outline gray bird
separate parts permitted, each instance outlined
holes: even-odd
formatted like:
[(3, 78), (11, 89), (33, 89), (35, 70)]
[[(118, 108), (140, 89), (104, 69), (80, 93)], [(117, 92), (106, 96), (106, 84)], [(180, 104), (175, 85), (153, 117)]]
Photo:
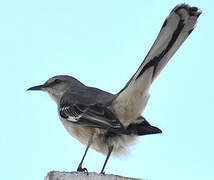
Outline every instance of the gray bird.
[(159, 33), (157, 38), (149, 52), (137, 71), (121, 91), (115, 95), (93, 87), (88, 87), (73, 77), (64, 75), (55, 76), (51, 78), (42, 85), (29, 88), (28, 90), (41, 90), (49, 93), (56, 103), (57, 103), (59, 116), (63, 124), (67, 130), (73, 137), (77, 139), (87, 147), (80, 163), (76, 171), (87, 171), (87, 168), (82, 168), (82, 164), (89, 147), (107, 155), (106, 159), (102, 168), (101, 173), (104, 173), (104, 169), (111, 153), (115, 155), (119, 155), (125, 152), (128, 147), (136, 142), (137, 137), (143, 135), (161, 133), (160, 129), (149, 124), (141, 115), (144, 110), (149, 98), (149, 89), (152, 83), (176, 51), (193, 30), (197, 21), (197, 19), (201, 13), (197, 7), (191, 7), (186, 4), (180, 4), (175, 7), (166, 19)]

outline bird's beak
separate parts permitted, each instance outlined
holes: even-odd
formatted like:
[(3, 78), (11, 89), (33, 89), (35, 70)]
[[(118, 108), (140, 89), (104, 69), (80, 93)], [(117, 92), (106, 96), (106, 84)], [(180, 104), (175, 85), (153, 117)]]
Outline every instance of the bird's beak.
[(39, 85), (37, 86), (32, 87), (28, 89), (27, 90), (27, 91), (32, 90), (44, 90), (45, 86), (43, 85)]

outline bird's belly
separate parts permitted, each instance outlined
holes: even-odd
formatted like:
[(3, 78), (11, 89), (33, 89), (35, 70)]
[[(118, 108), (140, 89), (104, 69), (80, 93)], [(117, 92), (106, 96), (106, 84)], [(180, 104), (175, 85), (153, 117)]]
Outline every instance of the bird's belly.
[(78, 140), (79, 141), (83, 144), (87, 146), (89, 139), (92, 133), (93, 133), (93, 129), (89, 128), (90, 127), (85, 127), (78, 125), (75, 124), (63, 118), (60, 118), (64, 126), (71, 136)]
[(87, 146), (88, 144), (89, 139), (91, 136), (93, 132), (94, 134), (91, 147), (95, 150), (104, 154), (108, 154), (108, 147), (113, 145), (113, 151), (112, 155), (118, 156), (119, 155), (123, 155), (128, 153), (128, 147), (136, 143), (136, 140), (137, 136), (135, 135), (120, 135), (106, 136), (106, 130), (99, 129), (95, 128), (85, 127), (80, 125), (76, 125), (66, 120), (67, 119), (60, 118), (64, 126), (71, 136), (73, 137), (83, 144)]
[(97, 134), (99, 135), (95, 135), (94, 139), (94, 143), (92, 144), (92, 148), (99, 152), (100, 152), (107, 155), (108, 154), (108, 150), (109, 146), (113, 146), (113, 150), (112, 155), (116, 156), (120, 156), (125, 155), (129, 153), (129, 147), (135, 144), (136, 144), (137, 136), (135, 135), (121, 135), (115, 134), (114, 136), (110, 137), (106, 137), (105, 134)]

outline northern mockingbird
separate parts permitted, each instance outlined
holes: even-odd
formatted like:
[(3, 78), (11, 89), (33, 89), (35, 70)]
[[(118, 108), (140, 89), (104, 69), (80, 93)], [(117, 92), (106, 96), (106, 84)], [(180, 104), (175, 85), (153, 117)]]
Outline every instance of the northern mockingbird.
[(115, 95), (93, 87), (88, 87), (73, 77), (64, 75), (55, 76), (46, 81), (43, 85), (41, 85), (29, 88), (28, 90), (41, 90), (49, 93), (50, 95), (58, 105), (58, 112), (61, 120), (68, 132), (82, 143), (87, 146), (82, 159), (78, 167), (77, 171), (87, 171), (87, 168), (82, 168), (82, 164), (89, 147), (107, 155), (106, 159), (102, 168), (101, 173), (104, 173), (104, 169), (111, 153), (117, 155), (123, 153), (128, 147), (136, 142), (137, 137), (143, 135), (161, 133), (160, 129), (149, 124), (145, 118), (140, 115), (143, 112), (149, 98), (149, 89), (152, 83), (176, 51), (193, 30), (197, 21), (197, 19), (201, 13), (197, 7), (191, 7), (186, 4), (180, 4), (174, 8), (164, 22), (157, 38), (149, 52), (137, 71), (121, 91)]

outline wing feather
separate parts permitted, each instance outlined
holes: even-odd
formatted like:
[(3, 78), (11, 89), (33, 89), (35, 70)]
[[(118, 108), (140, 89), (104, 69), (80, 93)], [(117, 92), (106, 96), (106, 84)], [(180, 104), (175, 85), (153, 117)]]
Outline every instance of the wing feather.
[(94, 127), (102, 129), (106, 129), (120, 133), (122, 132), (126, 133), (126, 130), (114, 114), (114, 113), (110, 111), (107, 107), (101, 104), (96, 104), (86, 105), (88, 106), (81, 104), (71, 104), (65, 103), (67, 104), (61, 104), (59, 109), (59, 113), (62, 118), (66, 119), (71, 122), (77, 124), (90, 127)]

